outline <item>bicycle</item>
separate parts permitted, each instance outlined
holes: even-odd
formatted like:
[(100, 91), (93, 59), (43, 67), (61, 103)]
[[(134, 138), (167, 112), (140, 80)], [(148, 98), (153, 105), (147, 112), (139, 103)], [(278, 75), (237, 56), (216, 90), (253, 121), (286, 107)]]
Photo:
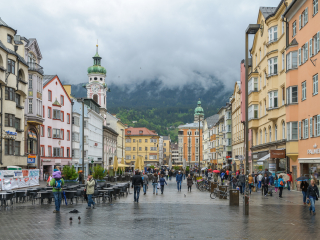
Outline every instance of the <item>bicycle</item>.
[(229, 199), (229, 191), (223, 191), (216, 188), (214, 190), (210, 195), (211, 200), (212, 199), (216, 199), (214, 198), (218, 197), (218, 195), (222, 196), (222, 199)]

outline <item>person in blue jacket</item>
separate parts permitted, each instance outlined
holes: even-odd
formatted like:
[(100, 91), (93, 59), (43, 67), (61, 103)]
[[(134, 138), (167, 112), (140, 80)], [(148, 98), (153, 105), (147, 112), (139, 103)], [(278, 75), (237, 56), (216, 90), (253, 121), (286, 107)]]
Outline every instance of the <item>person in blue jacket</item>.
[(167, 184), (167, 183), (164, 177), (163, 178), (163, 174), (162, 174), (159, 181), (160, 183), (161, 190), (161, 194), (163, 194), (164, 188), (164, 184), (168, 185)]
[(280, 175), (278, 181), (277, 185), (279, 186), (279, 198), (282, 198), (282, 193), (285, 183), (285, 182), (282, 177), (282, 175)]
[(181, 185), (183, 178), (182, 180), (183, 176), (181, 172), (180, 170), (176, 176), (177, 187), (178, 191), (182, 192), (181, 191)]

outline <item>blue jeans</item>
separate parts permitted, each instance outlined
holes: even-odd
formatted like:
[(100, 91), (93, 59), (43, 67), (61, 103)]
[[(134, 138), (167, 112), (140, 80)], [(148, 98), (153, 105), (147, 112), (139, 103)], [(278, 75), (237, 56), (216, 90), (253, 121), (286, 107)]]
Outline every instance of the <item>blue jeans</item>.
[(236, 189), (236, 183), (233, 183), (233, 189)]
[(87, 195), (88, 199), (88, 207), (91, 207), (91, 203), (94, 207), (95, 203), (92, 199), (92, 194), (89, 194)]
[(290, 190), (290, 182), (288, 180), (287, 184), (289, 192)]
[(177, 181), (177, 189), (180, 190), (181, 190), (181, 181)]
[(307, 193), (303, 191), (302, 190), (303, 198), (303, 203), (306, 203), (306, 195)]
[(186, 175), (184, 174), (183, 176), (185, 181), (185, 179)]
[(311, 196), (309, 197), (311, 204), (309, 208), (309, 210), (315, 212), (315, 198), (314, 198)]
[(147, 189), (147, 184), (143, 184), (143, 190), (145, 194)]
[(261, 181), (259, 181), (258, 186), (258, 188), (261, 188)]
[(153, 186), (153, 193), (158, 193), (158, 188), (157, 187), (158, 183), (154, 183), (152, 184)]
[(252, 186), (254, 185), (250, 184), (249, 185), (249, 190), (251, 195), (252, 190)]
[(170, 182), (172, 177), (170, 176), (169, 176), (169, 177)]
[(245, 183), (242, 183), (242, 193), (245, 193)]
[(254, 183), (255, 189), (257, 193), (258, 190), (258, 183)]
[(62, 198), (62, 193), (60, 192), (53, 192), (54, 197), (55, 201), (55, 206), (56, 210), (55, 208), (56, 211), (60, 211), (60, 206)]
[(138, 202), (139, 200), (140, 189), (141, 187), (139, 184), (138, 186), (134, 186), (134, 201)]

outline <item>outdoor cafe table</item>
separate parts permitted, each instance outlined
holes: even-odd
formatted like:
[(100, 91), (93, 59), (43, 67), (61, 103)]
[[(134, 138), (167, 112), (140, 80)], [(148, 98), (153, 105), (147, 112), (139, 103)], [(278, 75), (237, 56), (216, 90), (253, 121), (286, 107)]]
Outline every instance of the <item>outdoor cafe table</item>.
[(41, 195), (41, 198), (39, 198), (39, 204), (42, 204), (43, 203), (43, 199), (48, 199), (49, 203), (50, 202), (51, 194), (52, 191), (47, 191), (43, 192), (39, 192), (37, 193)]
[(26, 194), (26, 190), (17, 190), (15, 191), (16, 195), (16, 203), (18, 203), (18, 198), (19, 198), (20, 202), (22, 197), (25, 198)]
[(104, 190), (98, 190), (98, 192), (102, 192), (103, 194), (103, 203), (105, 203), (105, 198), (104, 197), (106, 192), (111, 192), (111, 191), (107, 189), (102, 189)]
[(0, 192), (1, 206), (3, 206), (6, 196), (8, 193), (6, 192)]
[[(114, 190), (111, 186), (111, 188), (103, 188), (103, 190), (106, 190), (110, 192), (110, 195), (114, 194)], [(112, 198), (111, 197), (111, 199), (112, 199)]]
[(67, 190), (65, 192), (64, 190), (66, 197), (66, 198), (71, 200), (71, 204), (73, 204), (73, 199), (75, 196), (77, 192), (78, 191), (69, 190), (71, 191)]

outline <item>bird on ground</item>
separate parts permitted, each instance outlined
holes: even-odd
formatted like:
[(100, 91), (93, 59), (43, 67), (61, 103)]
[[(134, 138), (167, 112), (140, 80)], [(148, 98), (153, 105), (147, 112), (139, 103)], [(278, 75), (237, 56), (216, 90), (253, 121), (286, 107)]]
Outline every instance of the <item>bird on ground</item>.
[(82, 217), (78, 216), (79, 221), (82, 219), (80, 218)]
[(184, 197), (186, 197), (186, 194), (184, 194)]
[(72, 221), (72, 217), (70, 217), (69, 220)]

